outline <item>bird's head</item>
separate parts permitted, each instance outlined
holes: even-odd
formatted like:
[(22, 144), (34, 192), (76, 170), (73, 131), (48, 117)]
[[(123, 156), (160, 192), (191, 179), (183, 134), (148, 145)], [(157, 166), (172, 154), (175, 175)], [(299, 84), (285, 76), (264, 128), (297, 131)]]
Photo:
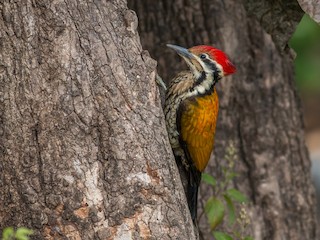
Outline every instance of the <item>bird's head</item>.
[(192, 72), (197, 79), (206, 74), (213, 77), (213, 80), (216, 81), (220, 79), (224, 76), (230, 75), (236, 71), (235, 67), (228, 58), (226, 54), (222, 51), (213, 47), (204, 45), (195, 46), (191, 48), (187, 49), (176, 45), (167, 44), (168, 47), (174, 49), (186, 62), (190, 68)]

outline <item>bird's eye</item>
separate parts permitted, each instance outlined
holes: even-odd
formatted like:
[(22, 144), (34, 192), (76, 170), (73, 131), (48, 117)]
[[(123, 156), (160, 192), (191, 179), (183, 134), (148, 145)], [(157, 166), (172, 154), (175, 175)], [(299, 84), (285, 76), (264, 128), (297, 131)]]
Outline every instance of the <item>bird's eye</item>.
[(207, 55), (206, 57), (206, 54), (201, 54), (200, 57), (202, 59), (206, 59)]

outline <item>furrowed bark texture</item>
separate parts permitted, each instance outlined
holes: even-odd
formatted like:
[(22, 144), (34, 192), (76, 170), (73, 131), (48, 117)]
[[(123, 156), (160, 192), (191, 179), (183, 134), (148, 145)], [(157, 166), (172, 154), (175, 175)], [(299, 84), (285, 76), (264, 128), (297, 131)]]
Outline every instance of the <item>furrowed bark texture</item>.
[(1, 1), (0, 6), (0, 135), (0, 229), (9, 226), (24, 226), (35, 230), (35, 239), (195, 239), (193, 227), (185, 201), (183, 191), (167, 138), (158, 90), (154, 80), (156, 64), (141, 47), (137, 30), (137, 18), (134, 12), (127, 9), (126, 2), (121, 0), (109, 1), (56, 1), (45, 0), (41, 1)]
[[(314, 189), (312, 187), (310, 177), (310, 163), (304, 141), (303, 124), (300, 101), (294, 86), (293, 65), (288, 49), (283, 51), (286, 43), (303, 13), (296, 4), (284, 1), (256, 1), (243, 2), (230, 0), (220, 1), (199, 0), (173, 1), (166, 0), (158, 1), (145, 1), (129, 0), (129, 7), (135, 10), (139, 18), (139, 29), (143, 47), (151, 52), (152, 57), (159, 61), (159, 74), (167, 81), (178, 71), (187, 68), (182, 60), (174, 53), (165, 47), (166, 42), (187, 47), (202, 44), (213, 45), (225, 51), (237, 67), (237, 74), (221, 80), (217, 86), (220, 98), (220, 107), (215, 146), (214, 156), (207, 171), (218, 177), (220, 173), (220, 166), (226, 163), (224, 159), (227, 148), (232, 141), (237, 151), (236, 171), (239, 175), (233, 184), (251, 198), (248, 213), (252, 220), (248, 231), (255, 240), (306, 239), (319, 239), (316, 229)], [(203, 214), (200, 220), (200, 228), (204, 239), (211, 239), (206, 218)], [(213, 193), (203, 183), (201, 197), (202, 206)], [(271, 26), (266, 27), (267, 20)]]

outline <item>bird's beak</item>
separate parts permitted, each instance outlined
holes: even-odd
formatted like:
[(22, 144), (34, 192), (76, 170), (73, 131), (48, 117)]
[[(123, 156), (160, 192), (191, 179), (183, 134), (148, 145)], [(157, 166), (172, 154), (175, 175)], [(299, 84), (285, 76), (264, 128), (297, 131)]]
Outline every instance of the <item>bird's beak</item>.
[(173, 49), (174, 50), (181, 56), (185, 58), (190, 59), (194, 58), (193, 54), (191, 52), (190, 53), (188, 49), (175, 45), (169, 44), (166, 45), (166, 46)]

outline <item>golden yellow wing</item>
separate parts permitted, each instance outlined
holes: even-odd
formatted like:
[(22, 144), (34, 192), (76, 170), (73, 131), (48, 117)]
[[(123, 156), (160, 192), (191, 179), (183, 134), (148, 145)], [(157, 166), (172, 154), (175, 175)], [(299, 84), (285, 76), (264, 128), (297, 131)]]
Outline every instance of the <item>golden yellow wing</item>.
[(185, 151), (187, 150), (192, 161), (197, 170), (201, 172), (205, 169), (210, 158), (210, 155), (213, 149), (215, 132), (217, 118), (219, 105), (216, 90), (210, 95), (196, 97), (184, 100), (181, 105), (178, 111), (178, 115), (177, 122), (181, 140), (186, 148)]

